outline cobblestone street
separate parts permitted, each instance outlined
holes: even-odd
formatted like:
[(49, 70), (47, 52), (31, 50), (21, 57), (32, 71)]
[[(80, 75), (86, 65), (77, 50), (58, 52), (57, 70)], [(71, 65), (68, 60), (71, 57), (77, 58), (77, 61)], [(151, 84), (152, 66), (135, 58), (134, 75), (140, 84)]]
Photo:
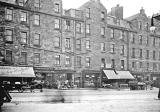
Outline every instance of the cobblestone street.
[[(46, 89), (45, 91), (41, 93), (38, 91), (33, 92), (35, 93), (31, 93), (27, 91), (24, 93), (11, 93), (12, 98), (13, 98), (11, 103), (6, 103), (2, 108), (2, 112), (45, 112), (43, 111), (50, 112), (61, 112), (65, 111), (66, 112), (73, 112), (71, 111), (78, 112), (140, 112), (138, 111), (145, 112), (159, 112), (160, 110), (160, 100), (157, 100), (158, 89), (150, 90), (142, 90), (137, 91), (123, 90), (117, 91), (119, 90), (107, 90), (103, 89), (97, 90), (59, 90), (61, 91), (55, 90), (50, 90)], [(60, 99), (64, 98), (64, 104), (62, 100)]]

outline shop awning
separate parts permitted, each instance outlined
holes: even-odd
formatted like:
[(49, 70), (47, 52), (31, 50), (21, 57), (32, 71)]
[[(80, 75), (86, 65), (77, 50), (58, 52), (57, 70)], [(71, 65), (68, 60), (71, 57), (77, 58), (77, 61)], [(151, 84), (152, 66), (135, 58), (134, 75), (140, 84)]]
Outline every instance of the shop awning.
[(0, 77), (35, 77), (34, 70), (33, 72), (33, 67), (20, 67), (6, 66), (0, 66)]
[(135, 79), (129, 71), (116, 71), (118, 76), (119, 76), (120, 79)]
[(108, 79), (119, 79), (119, 77), (115, 72), (114, 70), (103, 70), (103, 71)]

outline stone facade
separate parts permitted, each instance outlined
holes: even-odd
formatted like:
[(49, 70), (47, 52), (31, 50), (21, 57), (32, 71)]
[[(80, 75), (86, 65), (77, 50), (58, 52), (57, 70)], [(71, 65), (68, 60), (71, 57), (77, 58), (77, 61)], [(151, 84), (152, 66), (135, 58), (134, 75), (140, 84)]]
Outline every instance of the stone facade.
[[(129, 39), (129, 69), (132, 73), (141, 77), (143, 77), (139, 79), (141, 80), (145, 79), (143, 78), (151, 79), (154, 77), (159, 76), (160, 70), (159, 51), (159, 47), (160, 39), (158, 33), (157, 35), (158, 29), (156, 32), (152, 32), (150, 30), (150, 20), (145, 13), (145, 10), (142, 8), (139, 13), (131, 17), (127, 18), (136, 29), (136, 32), (134, 33), (134, 37), (133, 36)], [(134, 43), (133, 41), (133, 37), (134, 39)], [(135, 49), (134, 51), (132, 50)], [(136, 53), (133, 53), (134, 52)]]

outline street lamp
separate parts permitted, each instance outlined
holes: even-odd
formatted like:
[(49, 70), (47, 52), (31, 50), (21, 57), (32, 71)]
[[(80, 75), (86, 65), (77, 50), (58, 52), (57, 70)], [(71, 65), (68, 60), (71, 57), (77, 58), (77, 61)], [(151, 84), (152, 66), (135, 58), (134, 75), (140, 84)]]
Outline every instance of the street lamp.
[(2, 53), (1, 52), (0, 50), (0, 64), (3, 63), (4, 57)]

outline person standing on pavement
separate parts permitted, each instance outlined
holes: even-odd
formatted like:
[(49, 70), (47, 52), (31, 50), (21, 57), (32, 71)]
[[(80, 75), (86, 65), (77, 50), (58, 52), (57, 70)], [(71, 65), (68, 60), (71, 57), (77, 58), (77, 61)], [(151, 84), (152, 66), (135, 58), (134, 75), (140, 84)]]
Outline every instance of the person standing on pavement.
[(159, 100), (160, 98), (160, 89), (159, 87), (158, 98)]

